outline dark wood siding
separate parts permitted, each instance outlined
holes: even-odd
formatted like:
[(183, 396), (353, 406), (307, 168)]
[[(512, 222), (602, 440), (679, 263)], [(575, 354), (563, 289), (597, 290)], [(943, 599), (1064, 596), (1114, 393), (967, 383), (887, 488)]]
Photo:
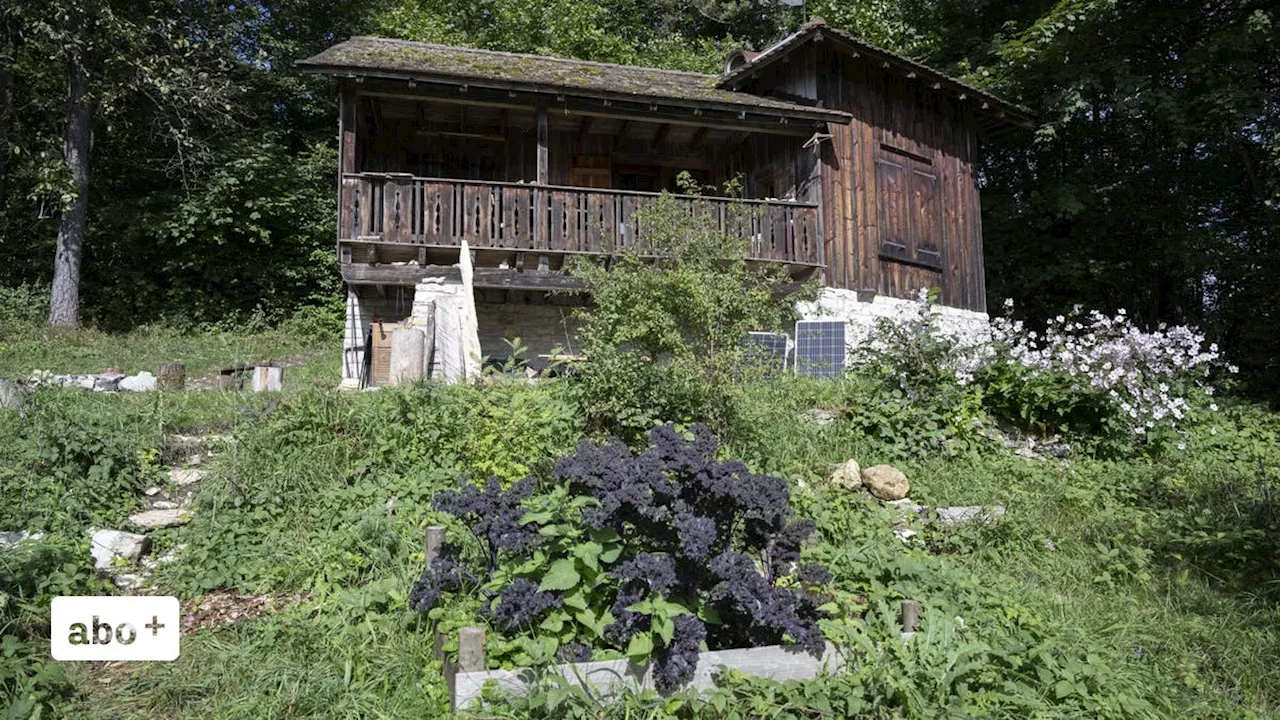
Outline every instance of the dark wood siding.
[(815, 46), (816, 97), (825, 107), (849, 111), (855, 118), (849, 125), (831, 124), (832, 139), (823, 149), (822, 182), (828, 286), (871, 290), (897, 297), (909, 297), (923, 288), (940, 287), (942, 302), (949, 306), (986, 311), (979, 202), (974, 169), (975, 126), (971, 111), (963, 102), (949, 99), (914, 79), (893, 75), (832, 46)]

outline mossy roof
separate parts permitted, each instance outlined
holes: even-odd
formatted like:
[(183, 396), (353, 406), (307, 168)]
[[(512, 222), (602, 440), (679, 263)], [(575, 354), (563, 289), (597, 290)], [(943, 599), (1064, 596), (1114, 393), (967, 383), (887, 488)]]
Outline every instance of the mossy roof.
[(478, 84), (486, 81), (503, 85), (548, 89), (571, 94), (581, 93), (625, 96), (670, 101), (680, 104), (710, 104), (781, 115), (794, 114), (804, 117), (824, 117), (847, 121), (847, 114), (772, 98), (717, 88), (718, 76), (697, 73), (594, 62), (528, 54), (511, 53), (373, 37), (361, 36), (351, 38), (297, 64), (306, 71), (338, 75), (403, 76), (420, 79), (473, 80)]

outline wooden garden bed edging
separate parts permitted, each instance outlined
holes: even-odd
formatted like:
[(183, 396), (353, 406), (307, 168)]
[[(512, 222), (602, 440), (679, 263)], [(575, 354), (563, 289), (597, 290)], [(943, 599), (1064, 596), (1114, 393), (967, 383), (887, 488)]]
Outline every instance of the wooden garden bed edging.
[[(684, 687), (705, 691), (715, 687), (714, 675), (725, 669), (737, 670), (743, 674), (780, 681), (812, 679), (822, 673), (830, 673), (840, 669), (845, 661), (829, 641), (821, 657), (817, 659), (797, 646), (776, 646), (702, 652), (694, 676)], [(608, 695), (629, 688), (639, 690), (655, 688), (649, 664), (635, 665), (624, 658), (615, 660), (557, 665), (547, 669), (547, 673), (564, 676), (573, 686), (584, 686), (593, 694)], [(454, 709), (465, 709), (472, 699), (479, 698), (486, 683), (493, 680), (500, 689), (517, 694), (524, 693), (536, 678), (539, 672), (531, 668), (519, 668), (512, 670), (495, 670), (457, 673), (453, 680), (451, 693)]]

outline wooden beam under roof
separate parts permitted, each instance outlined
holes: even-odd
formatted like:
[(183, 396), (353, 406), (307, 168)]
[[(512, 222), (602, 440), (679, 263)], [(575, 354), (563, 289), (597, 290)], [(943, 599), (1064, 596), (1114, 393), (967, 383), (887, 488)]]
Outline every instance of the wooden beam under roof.
[(651, 151), (652, 150), (656, 151), (661, 145), (666, 138), (670, 130), (670, 124), (664, 123), (659, 126), (650, 142)]
[[(825, 127), (826, 121), (760, 115), (751, 108), (733, 109), (705, 109), (697, 116), (688, 108), (659, 104), (659, 110), (651, 111), (652, 103), (641, 100), (632, 102), (618, 101), (601, 102), (597, 100), (567, 96), (563, 102), (556, 102), (553, 95), (518, 91), (497, 92), (471, 87), (467, 93), (460, 93), (455, 86), (440, 86), (419, 82), (411, 89), (405, 81), (370, 79), (359, 88), (360, 95), (418, 100), (429, 99), (443, 103), (531, 110), (539, 104), (570, 114), (624, 120), (647, 120), (685, 126), (731, 129), (747, 129), (766, 133), (810, 136), (816, 127)], [(843, 114), (831, 120), (848, 123), (850, 115)]]
[[(341, 265), (341, 272), (344, 282), (353, 285), (371, 285), (382, 288), (389, 286), (413, 286), (427, 278), (461, 279), (461, 270), (455, 265), (373, 265), (353, 263)], [(559, 271), (539, 271), (502, 268), (478, 267), (473, 270), (473, 283), (478, 288), (500, 288), (516, 290), (576, 291), (584, 288), (580, 279)]]

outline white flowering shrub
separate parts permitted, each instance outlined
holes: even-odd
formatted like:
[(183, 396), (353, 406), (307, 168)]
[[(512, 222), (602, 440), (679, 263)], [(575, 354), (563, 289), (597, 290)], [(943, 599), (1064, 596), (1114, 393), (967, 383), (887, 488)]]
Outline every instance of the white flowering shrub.
[[(1193, 328), (1160, 326), (1154, 333), (1139, 329), (1122, 309), (1113, 315), (1076, 308), (1072, 313), (1051, 319), (1042, 330), (1029, 329), (1022, 321), (1006, 317), (992, 318), (988, 337), (963, 337), (945, 334), (932, 299), (922, 292), (917, 301), (896, 315), (878, 320), (876, 332), (854, 352), (865, 369), (880, 374), (911, 401), (954, 407), (977, 395), (987, 411), (1039, 433), (1068, 432), (1121, 441), (1158, 433), (1174, 437), (1179, 423), (1194, 411), (1216, 411), (1210, 378), (1221, 364), (1217, 344), (1206, 344), (1204, 336)], [(1005, 301), (1006, 312), (1013, 309), (1012, 301)]]
[(975, 371), (984, 366), (990, 355), (990, 336), (977, 337), (947, 331), (942, 321), (935, 291), (920, 290), (915, 302), (902, 304), (891, 314), (877, 319), (873, 331), (853, 349), (855, 363), (880, 373), (910, 401), (937, 396), (951, 387), (968, 385)]
[[(1190, 327), (1162, 325), (1151, 333), (1136, 326), (1122, 308), (1113, 316), (1076, 307), (1070, 314), (1049, 319), (1042, 331), (1028, 330), (1021, 321), (1004, 318), (992, 319), (992, 354), (984, 373), (991, 404), (1015, 411), (1027, 423), (1045, 425), (1050, 420), (1083, 422), (1098, 425), (1094, 430), (1121, 431), (1141, 436), (1155, 430), (1175, 430), (1193, 409), (1193, 401), (1214, 395), (1209, 379), (1221, 362), (1217, 344), (1206, 344), (1204, 336)], [(1212, 412), (1218, 407), (1210, 400), (1198, 404)]]

